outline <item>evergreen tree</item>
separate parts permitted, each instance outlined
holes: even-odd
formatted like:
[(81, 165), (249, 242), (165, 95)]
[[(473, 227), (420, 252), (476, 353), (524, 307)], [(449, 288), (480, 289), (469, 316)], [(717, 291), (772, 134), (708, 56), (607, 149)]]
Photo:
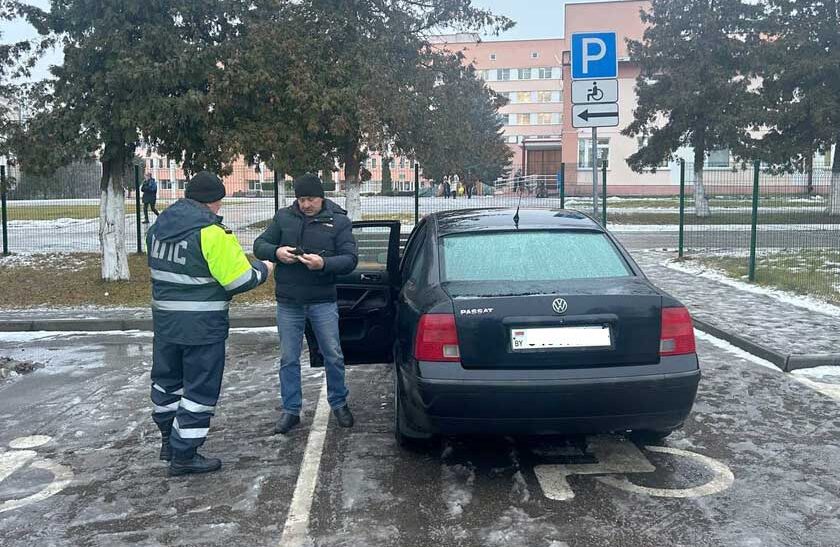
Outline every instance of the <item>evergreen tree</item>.
[(760, 7), (743, 0), (652, 0), (650, 9), (641, 13), (642, 20), (647, 25), (642, 41), (628, 41), (631, 60), (639, 65), (640, 71), (636, 84), (637, 104), (632, 123), (622, 132), (627, 136), (645, 136), (645, 145), (626, 160), (630, 167), (638, 172), (646, 168), (654, 169), (682, 146), (693, 147), (694, 192), (696, 216), (711, 215), (704, 187), (703, 170), (708, 152), (717, 149), (728, 149), (738, 155), (742, 155), (749, 140), (746, 117), (756, 96), (749, 91), (749, 39)]

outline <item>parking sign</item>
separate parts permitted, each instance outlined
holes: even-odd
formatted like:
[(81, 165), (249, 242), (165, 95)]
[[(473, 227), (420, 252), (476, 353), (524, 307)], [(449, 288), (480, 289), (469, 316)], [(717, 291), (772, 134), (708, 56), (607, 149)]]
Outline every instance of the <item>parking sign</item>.
[(588, 32), (572, 34), (572, 79), (601, 79), (616, 78), (618, 74), (617, 41), (616, 32)]

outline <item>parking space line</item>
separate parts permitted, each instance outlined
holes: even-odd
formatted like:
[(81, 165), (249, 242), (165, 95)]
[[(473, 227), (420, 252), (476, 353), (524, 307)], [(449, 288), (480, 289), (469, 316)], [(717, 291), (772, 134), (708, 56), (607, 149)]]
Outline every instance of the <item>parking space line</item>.
[(293, 496), (282, 534), (280, 543), (281, 547), (295, 547), (307, 545), (308, 529), (311, 509), (325, 442), (330, 410), (327, 398), (326, 377), (323, 379), (315, 413), (309, 435)]

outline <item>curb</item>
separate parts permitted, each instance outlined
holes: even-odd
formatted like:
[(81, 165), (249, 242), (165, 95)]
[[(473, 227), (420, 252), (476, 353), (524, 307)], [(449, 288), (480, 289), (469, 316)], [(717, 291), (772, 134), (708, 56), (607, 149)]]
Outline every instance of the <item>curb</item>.
[(791, 372), (795, 370), (827, 366), (840, 366), (840, 354), (833, 353), (825, 354), (782, 354), (765, 346), (724, 330), (700, 319), (692, 318), (696, 328), (711, 335), (726, 341), (739, 348), (763, 359), (775, 365), (783, 372)]

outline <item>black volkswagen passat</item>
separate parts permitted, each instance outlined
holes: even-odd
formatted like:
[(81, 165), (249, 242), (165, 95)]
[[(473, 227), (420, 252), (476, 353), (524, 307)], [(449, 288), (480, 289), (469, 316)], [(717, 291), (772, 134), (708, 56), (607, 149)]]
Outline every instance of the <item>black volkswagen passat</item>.
[(360, 248), (360, 263), (357, 271), (338, 280), (342, 343), (348, 362), (394, 362), (395, 433), (401, 444), (439, 434), (476, 433), (584, 433), (634, 431), (647, 438), (662, 438), (681, 426), (691, 411), (700, 377), (692, 320), (685, 306), (653, 285), (614, 237), (588, 216), (572, 211), (533, 209), (488, 209), (441, 212), (426, 216), (410, 234), (402, 260), (398, 263), (399, 225), (393, 222), (360, 222), (354, 224)]

